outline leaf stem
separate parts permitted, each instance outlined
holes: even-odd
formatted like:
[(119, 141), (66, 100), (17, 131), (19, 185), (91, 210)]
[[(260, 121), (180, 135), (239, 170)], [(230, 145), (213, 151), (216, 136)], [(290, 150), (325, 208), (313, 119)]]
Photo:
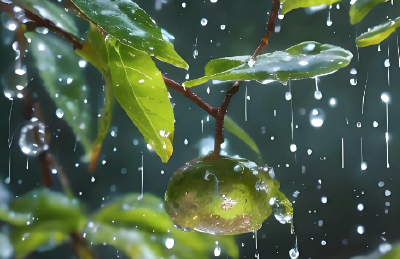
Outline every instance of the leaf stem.
[[(77, 37), (70, 33), (63, 30), (58, 27), (52, 22), (37, 15), (28, 9), (24, 6), (19, 4), (11, 3), (10, 4), (0, 1), (0, 9), (12, 16), (16, 20), (21, 23), (27, 18), (31, 20), (36, 23), (33, 27), (32, 22), (29, 22), (31, 28), (39, 27), (45, 27), (52, 31), (58, 36), (70, 42), (74, 49), (82, 49), (82, 44)], [(21, 13), (15, 12), (13, 8), (17, 6), (24, 10), (24, 15), (18, 15)]]
[(211, 106), (194, 93), (188, 88), (183, 87), (183, 86), (176, 82), (168, 78), (163, 75), (162, 77), (166, 85), (181, 93), (184, 96), (190, 100), (194, 103), (207, 112), (207, 113), (215, 118), (218, 116), (218, 109)]

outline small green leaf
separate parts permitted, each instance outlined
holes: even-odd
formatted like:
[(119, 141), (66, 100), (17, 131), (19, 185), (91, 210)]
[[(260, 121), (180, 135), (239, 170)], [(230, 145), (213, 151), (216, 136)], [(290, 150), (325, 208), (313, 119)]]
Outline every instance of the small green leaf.
[(66, 197), (64, 194), (51, 191), (45, 188), (39, 188), (24, 195), (16, 198), (9, 203), (9, 211), (11, 212), (23, 214), (29, 214), (31, 218), (35, 218), (35, 220), (31, 220), (29, 219), (25, 221), (25, 231), (34, 232), (61, 232), (63, 233), (78, 232), (82, 229), (85, 223), (85, 216), (82, 214), (80, 205), (78, 200)]
[(350, 21), (352, 25), (359, 23), (377, 4), (382, 3), (388, 1), (386, 0), (357, 0), (351, 5), (349, 13), (350, 17)]
[(364, 47), (372, 45), (378, 44), (384, 40), (388, 37), (394, 32), (395, 32), (396, 28), (400, 27), (400, 17), (397, 18), (391, 21), (374, 27), (372, 29), (356, 38), (356, 45), (359, 47)]
[(160, 29), (146, 12), (135, 3), (131, 1), (121, 0), (104, 0), (98, 1), (76, 0), (71, 1), (94, 23), (100, 27), (123, 43), (136, 49), (150, 54), (161, 60), (182, 68), (188, 68), (187, 63), (176, 53), (172, 44), (164, 40)]
[[(325, 45), (315, 42), (303, 42), (284, 51), (278, 51), (261, 55), (257, 57), (257, 61), (253, 64), (246, 61), (250, 60), (250, 56), (245, 56), (229, 58), (223, 58), (210, 61), (206, 68), (207, 73), (214, 71), (219, 73), (207, 76), (197, 79), (185, 82), (183, 86), (190, 87), (202, 84), (210, 80), (236, 81), (241, 80), (256, 80), (262, 83), (278, 80), (285, 82), (291, 79), (303, 79), (333, 73), (339, 69), (347, 66), (350, 62), (353, 56), (351, 52), (340, 47), (332, 45)], [(240, 61), (240, 65), (233, 67), (235, 65)], [(229, 69), (224, 71), (220, 68)]]
[(122, 107), (142, 134), (147, 141), (161, 158), (163, 162), (167, 162), (173, 151), (172, 143), (174, 131), (174, 117), (167, 90), (160, 71), (157, 68), (149, 55), (125, 45), (110, 36), (107, 47), (109, 55), (109, 64), (113, 80), (115, 96)]
[(13, 0), (13, 2), (41, 17), (50, 21), (59, 27), (63, 30), (68, 32), (78, 37), (79, 31), (74, 20), (69, 13), (64, 10), (64, 9), (48, 0)]
[(283, 0), (281, 1), (282, 7), (280, 13), (283, 14), (285, 14), (290, 11), (294, 9), (300, 8), (304, 8), (313, 6), (320, 5), (324, 4), (329, 6), (336, 2), (338, 2), (341, 0)]
[(24, 35), (32, 41), (28, 44), (28, 48), (35, 59), (39, 74), (43, 81), (43, 85), (59, 109), (58, 116), (63, 118), (69, 125), (77, 136), (85, 151), (87, 156), (90, 156), (92, 140), (92, 122), (90, 105), (85, 103), (89, 96), (86, 86), (84, 71), (79, 66), (80, 57), (76, 54), (71, 46), (63, 40), (51, 34), (43, 35), (33, 32), (29, 32)]
[(108, 63), (108, 54), (104, 36), (102, 34), (95, 25), (91, 24), (91, 26), (88, 35), (88, 41), (84, 43), (82, 49), (77, 49), (76, 53), (96, 67), (103, 76), (105, 83), (105, 103), (102, 116), (100, 117), (98, 127), (98, 135), (92, 146), (89, 170), (93, 172), (96, 166), (97, 160), (101, 150), (102, 144), (107, 135), (112, 119), (113, 109), (115, 101), (115, 98), (111, 73)]
[(236, 136), (240, 139), (244, 141), (250, 148), (258, 154), (260, 155), (260, 152), (256, 144), (252, 138), (237, 124), (228, 116), (227, 115), (225, 116), (224, 125), (225, 129), (227, 130)]
[[(102, 208), (92, 217), (94, 221), (95, 226), (84, 230), (88, 233), (87, 238), (97, 244), (102, 244), (105, 242), (114, 246), (118, 249), (124, 251), (128, 256), (132, 258), (133, 253), (142, 253), (147, 250), (157, 254), (160, 257), (168, 258), (174, 254), (179, 258), (185, 258), (189, 259), (198, 258), (208, 258), (207, 254), (211, 251), (215, 249), (215, 241), (219, 242), (222, 252), (234, 258), (238, 258), (238, 249), (233, 237), (225, 236), (214, 236), (196, 232), (184, 232), (174, 227), (172, 222), (164, 210), (164, 204), (163, 200), (149, 193), (145, 193), (142, 197), (140, 194), (128, 194), (115, 200)], [(167, 239), (174, 243), (173, 249), (165, 249)], [(137, 258), (141, 257), (135, 254)]]

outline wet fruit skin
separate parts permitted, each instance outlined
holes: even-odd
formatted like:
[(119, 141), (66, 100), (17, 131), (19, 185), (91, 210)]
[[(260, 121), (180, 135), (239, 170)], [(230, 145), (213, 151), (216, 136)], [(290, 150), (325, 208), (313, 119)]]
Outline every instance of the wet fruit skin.
[[(272, 208), (269, 202), (271, 198), (279, 196), (281, 200), (284, 196), (279, 190), (280, 184), (269, 175), (271, 168), (260, 168), (253, 162), (241, 158), (219, 157), (200, 157), (188, 163), (177, 171), (172, 177), (165, 196), (165, 209), (172, 221), (178, 225), (191, 228), (197, 231), (213, 234), (219, 234), (232, 235), (250, 232), (259, 229), (263, 221), (271, 215)], [(285, 203), (291, 205), (285, 197)]]

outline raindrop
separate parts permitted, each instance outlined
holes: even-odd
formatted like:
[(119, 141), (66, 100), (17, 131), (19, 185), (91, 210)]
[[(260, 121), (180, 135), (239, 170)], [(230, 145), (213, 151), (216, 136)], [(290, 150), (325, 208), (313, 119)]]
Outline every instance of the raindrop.
[(186, 7), (186, 3), (184, 1), (182, 4), (182, 8), (185, 8)]
[(167, 239), (165, 243), (166, 248), (169, 249), (173, 248), (174, 244), (174, 239), (172, 238), (167, 238)]
[(297, 248), (292, 248), (289, 252), (290, 258), (293, 259), (297, 259), (299, 255), (299, 252)]
[(95, 182), (95, 179), (92, 175), (91, 182)]
[(357, 205), (357, 208), (359, 211), (363, 211), (364, 207), (364, 205), (360, 203), (360, 204)]
[(361, 126), (361, 122), (357, 122), (357, 127), (360, 128), (361, 128), (362, 124)]
[(382, 93), (381, 96), (382, 101), (386, 103), (388, 103), (390, 99), (388, 94), (386, 93)]
[(191, 230), (191, 228), (182, 226), (176, 223), (174, 223), (174, 227), (179, 229), (184, 232), (190, 232)]
[(79, 167), (79, 163), (75, 163), (75, 167)]
[(45, 126), (43, 123), (36, 120), (37, 121), (30, 121), (21, 129), (21, 133), (19, 141), (19, 145), (23, 153), (29, 156), (35, 156), (43, 151), (48, 149), (48, 145), (45, 140)]
[(308, 155), (311, 155), (312, 154), (312, 150), (310, 149), (308, 149), (307, 152)]
[(306, 167), (304, 166), (302, 166), (302, 174), (305, 174), (306, 170)]
[(352, 79), (354, 78), (350, 79), (350, 84), (353, 85), (357, 85), (357, 79)]
[(387, 190), (385, 192), (385, 196), (390, 196), (391, 195), (391, 191)]
[(361, 164), (361, 168), (362, 170), (366, 170), (367, 168), (367, 163), (366, 162), (362, 162)]
[(138, 140), (136, 139), (133, 140), (133, 145), (136, 145), (134, 146), (138, 145)]
[(188, 144), (188, 140), (186, 138), (184, 141), (185, 146), (186, 145)]
[(219, 255), (220, 257), (221, 252), (221, 248), (218, 246), (217, 246), (214, 251), (214, 256), (218, 257)]
[(321, 243), (321, 245), (324, 245), (322, 246), (326, 245), (326, 241), (324, 240), (322, 240)]
[(211, 3), (215, 3), (219, 1), (217, 0), (210, 0)]
[(297, 198), (300, 193), (300, 192), (296, 190), (293, 194), (293, 197)]
[(354, 68), (353, 67), (350, 71), (350, 74), (355, 75), (357, 74), (357, 70)]
[(59, 108), (56, 110), (56, 115), (58, 118), (62, 118), (64, 114), (63, 110)]
[(271, 140), (274, 140), (274, 136), (271, 136)]
[(360, 234), (364, 234), (365, 230), (365, 228), (361, 225), (357, 227), (357, 232)]
[(208, 22), (207, 19), (203, 18), (201, 20), (201, 24), (202, 26), (206, 26)]
[(316, 127), (320, 127), (322, 126), (324, 122), (325, 116), (324, 112), (320, 109), (313, 109), (310, 114), (309, 117), (310, 122), (312, 126)]
[(326, 23), (328, 27), (332, 25), (333, 21), (332, 23), (330, 16), (330, 12), (329, 10), (328, 18)]
[(376, 127), (374, 128), (378, 127), (378, 122), (374, 121), (373, 123), (373, 127)]
[(55, 169), (53, 169), (51, 170), (52, 174), (57, 174), (57, 170)]
[(323, 196), (322, 198), (321, 196), (321, 201), (323, 204), (327, 203), (327, 197)]
[(126, 174), (127, 173), (127, 169), (126, 168), (122, 168), (121, 170), (121, 174)]
[(380, 181), (378, 184), (379, 187), (382, 187), (386, 184), (382, 181)]
[(286, 92), (285, 95), (285, 99), (287, 100), (291, 100), (292, 98), (292, 94), (290, 92)]
[(317, 90), (314, 92), (314, 98), (318, 100), (320, 100), (322, 98), (322, 94), (321, 91)]
[(337, 100), (335, 98), (331, 98), (329, 101), (330, 108), (331, 107), (336, 107), (337, 104)]
[(221, 25), (220, 28), (221, 30), (225, 30), (226, 29), (226, 25)]
[(384, 62), (384, 66), (388, 68), (389, 66), (390, 68), (390, 63), (389, 59), (386, 59)]

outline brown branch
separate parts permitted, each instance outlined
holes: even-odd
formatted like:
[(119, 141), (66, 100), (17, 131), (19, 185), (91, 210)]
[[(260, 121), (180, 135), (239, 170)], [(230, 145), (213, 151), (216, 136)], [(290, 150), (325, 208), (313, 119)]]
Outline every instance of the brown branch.
[(280, 8), (280, 0), (273, 0), (273, 3), (270, 14), (269, 19), (267, 26), (267, 32), (266, 32), (261, 40), (261, 44), (259, 46), (256, 50), (252, 57), (253, 60), (256, 60), (257, 56), (260, 55), (263, 49), (268, 46), (268, 43), (270, 36), (274, 30), (275, 26), (275, 22)]
[(217, 117), (218, 113), (218, 109), (211, 106), (194, 93), (188, 88), (186, 88), (174, 81), (168, 78), (163, 75), (162, 77), (166, 85), (172, 88), (177, 91), (197, 105), (204, 110), (209, 114), (215, 118)]
[(214, 155), (219, 156), (221, 149), (221, 144), (224, 143), (223, 128), (224, 130), (224, 120), (230, 101), (234, 94), (235, 94), (239, 91), (240, 85), (240, 81), (237, 81), (227, 92), (225, 97), (222, 103), (220, 108), (218, 110), (218, 115), (216, 118), (215, 140), (214, 147)]
[[(27, 18), (31, 20), (36, 23), (35, 27), (45, 27), (52, 31), (58, 36), (66, 40), (76, 49), (82, 49), (83, 45), (77, 37), (70, 33), (63, 30), (58, 27), (52, 22), (34, 13), (28, 9), (24, 6), (19, 4), (11, 3), (10, 4), (0, 1), (0, 9), (12, 16), (16, 20), (21, 23)], [(17, 6), (24, 10), (23, 15), (20, 15), (12, 10)]]

